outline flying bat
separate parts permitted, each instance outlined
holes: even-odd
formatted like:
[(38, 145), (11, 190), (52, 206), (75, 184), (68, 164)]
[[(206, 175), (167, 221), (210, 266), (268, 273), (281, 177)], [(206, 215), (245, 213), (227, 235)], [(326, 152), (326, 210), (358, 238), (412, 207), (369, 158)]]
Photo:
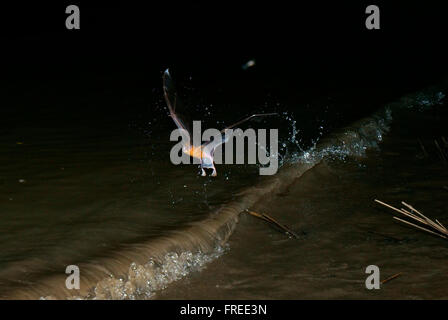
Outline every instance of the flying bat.
[(202, 177), (207, 175), (204, 169), (213, 169), (211, 176), (217, 176), (217, 172), (214, 163), (214, 153), (217, 147), (227, 142), (231, 137), (233, 133), (231, 129), (253, 118), (264, 116), (275, 115), (278, 113), (253, 114), (221, 130), (221, 138), (205, 142), (199, 145), (190, 144), (190, 137), (192, 137), (191, 122), (187, 114), (182, 114), (182, 107), (179, 108), (182, 104), (178, 97), (170, 74), (167, 68), (163, 74), (163, 88), (165, 100), (169, 110), (170, 115), (176, 125), (180, 129), (184, 129), (189, 136), (188, 139), (182, 139), (182, 152), (192, 157), (200, 160), (201, 173)]

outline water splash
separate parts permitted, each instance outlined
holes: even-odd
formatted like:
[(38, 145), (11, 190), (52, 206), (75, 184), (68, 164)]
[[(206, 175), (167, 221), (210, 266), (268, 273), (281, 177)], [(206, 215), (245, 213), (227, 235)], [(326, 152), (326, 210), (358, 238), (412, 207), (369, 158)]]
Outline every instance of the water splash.
[(126, 278), (116, 278), (112, 276), (99, 282), (94, 289), (94, 294), (86, 298), (89, 299), (112, 299), (117, 300), (132, 299), (148, 299), (153, 298), (158, 291), (165, 289), (168, 285), (185, 277), (192, 272), (197, 272), (202, 270), (207, 264), (221, 256), (226, 251), (226, 247), (218, 246), (210, 253), (204, 253), (200, 251), (194, 253), (189, 251), (179, 253), (173, 252), (167, 253), (162, 260), (158, 262), (151, 258), (145, 265), (138, 264), (134, 262), (130, 265), (128, 274)]
[(405, 97), (400, 100), (404, 107), (411, 109), (416, 109), (421, 112), (428, 110), (435, 106), (442, 105), (446, 96), (442, 91), (436, 90), (433, 87), (422, 92), (418, 92), (414, 94), (409, 95)]

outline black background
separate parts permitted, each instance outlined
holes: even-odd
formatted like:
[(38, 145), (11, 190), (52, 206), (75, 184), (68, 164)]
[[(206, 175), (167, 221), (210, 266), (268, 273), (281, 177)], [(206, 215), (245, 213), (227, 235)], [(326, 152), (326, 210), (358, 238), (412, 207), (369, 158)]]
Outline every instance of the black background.
[[(184, 1), (179, 3), (167, 1), (144, 5), (140, 2), (125, 2), (121, 4), (108, 2), (65, 1), (57, 4), (46, 4), (34, 2), (2, 6), (1, 30), (5, 37), (3, 41), (4, 62), (15, 72), (32, 67), (48, 71), (59, 70), (74, 73), (79, 66), (87, 68), (93, 64), (105, 69), (113, 67), (118, 69), (150, 65), (157, 69), (173, 66), (197, 70), (207, 75), (207, 82), (239, 68), (242, 62), (255, 56), (265, 61), (270, 75), (290, 76), (310, 85), (330, 83), (342, 78), (352, 84), (367, 82), (378, 86), (378, 80), (393, 82), (395, 76), (403, 80), (416, 74), (425, 75), (440, 74), (446, 71), (446, 11), (440, 2), (422, 2), (411, 3), (407, 1), (379, 2), (348, 1), (260, 2), (234, 2), (214, 1), (204, 2)], [(78, 4), (81, 12), (81, 30), (66, 30), (65, 25), (65, 7), (69, 4)], [(367, 4), (377, 4), (381, 11), (381, 30), (366, 30), (365, 25)]]
[[(8, 103), (8, 97), (16, 97), (29, 89), (72, 98), (93, 93), (86, 84), (93, 83), (93, 91), (110, 90), (126, 96), (140, 97), (142, 101), (161, 85), (161, 72), (169, 67), (181, 82), (191, 77), (203, 95), (224, 87), (226, 96), (252, 100), (253, 104), (264, 102), (267, 92), (294, 109), (305, 95), (316, 96), (343, 95), (350, 92), (355, 117), (405, 93), (437, 82), (447, 74), (446, 11), (441, 2), (375, 1), (348, 1), (254, 2), (200, 1), (124, 2), (63, 1), (53, 4), (19, 2), (1, 6), (1, 21), (4, 86), (8, 91), (3, 100), (12, 110), (39, 109), (39, 98), (32, 104), (26, 102), (19, 104)], [(78, 4), (81, 14), (81, 30), (67, 30), (65, 26), (65, 7), (70, 4)], [(370, 3), (380, 6), (381, 30), (367, 30), (365, 26), (366, 8)], [(97, 103), (96, 108), (121, 113), (134, 113), (148, 107), (149, 101), (124, 108), (119, 105)], [(257, 60), (257, 66), (244, 74), (240, 66), (253, 57)], [(92, 108), (86, 104), (78, 103), (77, 108)]]

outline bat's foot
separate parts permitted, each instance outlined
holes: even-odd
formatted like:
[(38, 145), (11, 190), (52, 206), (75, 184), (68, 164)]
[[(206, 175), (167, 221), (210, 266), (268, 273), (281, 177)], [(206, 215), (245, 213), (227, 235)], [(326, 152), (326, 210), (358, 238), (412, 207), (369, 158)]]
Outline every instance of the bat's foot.
[[(217, 176), (217, 172), (215, 168), (213, 168), (213, 171), (210, 176), (215, 177)], [(201, 176), (204, 176), (202, 177), (206, 176), (206, 172), (204, 168), (201, 168)]]

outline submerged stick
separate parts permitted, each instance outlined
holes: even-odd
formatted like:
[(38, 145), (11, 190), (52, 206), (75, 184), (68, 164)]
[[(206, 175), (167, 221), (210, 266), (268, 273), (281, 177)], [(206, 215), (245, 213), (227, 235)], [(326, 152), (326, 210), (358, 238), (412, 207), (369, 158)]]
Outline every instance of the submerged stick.
[(401, 271), (400, 273), (395, 274), (381, 281), (381, 284), (384, 284), (400, 276), (401, 275)]
[(259, 213), (247, 210), (246, 211), (247, 213), (261, 219), (266, 221), (269, 222), (271, 222), (261, 214), (259, 214)]
[(443, 136), (442, 135), (441, 139), (443, 142), (445, 146), (445, 148), (448, 148), (448, 140)]
[(440, 156), (443, 162), (444, 161), (446, 164), (447, 160), (446, 156), (444, 152), (437, 141), (438, 140), (434, 140), (434, 142), (439, 152)]
[(287, 226), (280, 223), (273, 218), (269, 216), (266, 214), (260, 214), (256, 212), (246, 209), (246, 212), (251, 215), (261, 219), (267, 222), (271, 223), (275, 225), (281, 229), (286, 233), (298, 239), (299, 237), (296, 233), (287, 227)]
[(428, 158), (427, 157), (429, 156), (421, 140), (419, 138), (418, 141), (423, 152), (424, 157)]

